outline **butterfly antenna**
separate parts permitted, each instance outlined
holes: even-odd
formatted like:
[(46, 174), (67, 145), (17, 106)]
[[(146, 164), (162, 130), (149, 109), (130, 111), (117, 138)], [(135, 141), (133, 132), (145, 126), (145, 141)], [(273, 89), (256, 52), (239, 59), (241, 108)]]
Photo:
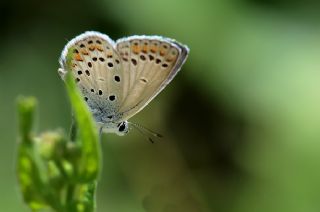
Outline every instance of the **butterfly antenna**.
[(154, 140), (149, 135), (153, 136), (154, 137), (160, 138), (164, 137), (162, 135), (151, 130), (136, 123), (130, 122), (131, 126), (138, 130), (141, 134), (145, 136), (151, 143), (154, 143)]

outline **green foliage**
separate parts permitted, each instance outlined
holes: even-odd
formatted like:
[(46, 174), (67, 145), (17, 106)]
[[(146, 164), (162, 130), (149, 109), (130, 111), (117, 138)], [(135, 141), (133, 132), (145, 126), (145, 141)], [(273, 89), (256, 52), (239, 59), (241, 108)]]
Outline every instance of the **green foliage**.
[(75, 83), (71, 75), (67, 74), (65, 81), (67, 90), (74, 114), (75, 123), (72, 127), (70, 139), (60, 130), (45, 132), (39, 135), (34, 134), (34, 120), (37, 104), (36, 98), (30, 97), (19, 97), (18, 102), (19, 132), (19, 140), (17, 164), (17, 175), (24, 201), (33, 211), (37, 211), (46, 208), (56, 211), (81, 212), (94, 211), (95, 207), (95, 196), (96, 184), (100, 169), (100, 149), (96, 127), (91, 115), (82, 99), (81, 94), (77, 91)]

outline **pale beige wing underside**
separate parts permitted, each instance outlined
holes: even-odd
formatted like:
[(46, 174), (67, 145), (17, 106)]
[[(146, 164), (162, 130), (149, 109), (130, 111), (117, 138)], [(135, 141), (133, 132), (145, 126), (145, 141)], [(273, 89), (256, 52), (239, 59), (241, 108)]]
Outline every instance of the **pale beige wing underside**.
[(84, 98), (96, 119), (99, 122), (105, 123), (114, 119), (121, 118), (116, 116), (119, 112), (120, 104), (123, 100), (123, 93), (122, 91), (124, 82), (123, 79), (124, 78), (121, 63), (121, 59), (114, 48), (114, 43), (108, 36), (95, 32), (87, 32), (77, 37), (68, 43), (63, 52), (60, 62), (64, 70), (60, 70), (59, 72), (63, 79), (67, 69), (65, 62), (67, 53), (71, 48), (73, 52), (71, 64), (72, 65), (71, 70), (74, 76), (78, 86)]
[(189, 51), (187, 47), (173, 40), (157, 36), (136, 36), (120, 39), (115, 43), (106, 35), (96, 32), (86, 32), (70, 41), (63, 50), (60, 62), (62, 68), (58, 70), (63, 79), (67, 69), (66, 64), (66, 57), (69, 50), (73, 50), (71, 65), (71, 70), (74, 76), (78, 86), (97, 122), (106, 123), (119, 123), (127, 120), (142, 109), (170, 82), (180, 69), (186, 59)]
[(123, 99), (120, 105), (120, 112), (123, 113), (122, 120), (127, 120), (146, 106), (174, 77), (181, 67), (187, 56), (188, 52), (188, 48), (172, 40), (156, 36), (133, 36), (128, 38), (122, 39), (116, 42), (116, 48), (122, 61), (124, 81), (126, 82), (123, 89)]

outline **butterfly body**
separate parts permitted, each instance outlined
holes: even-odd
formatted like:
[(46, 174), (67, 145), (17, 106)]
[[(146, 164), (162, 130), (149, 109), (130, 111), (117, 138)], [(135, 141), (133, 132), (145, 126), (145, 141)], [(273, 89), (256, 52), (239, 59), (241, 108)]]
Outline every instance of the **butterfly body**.
[[(128, 124), (127, 120), (141, 110), (170, 82), (180, 69), (186, 58), (189, 51), (187, 47), (173, 40), (156, 36), (133, 36), (126, 38), (122, 38), (115, 42), (106, 35), (93, 31), (83, 33), (70, 41), (65, 47), (60, 58), (60, 63), (61, 67), (58, 71), (63, 80), (68, 68), (72, 72), (77, 83), (78, 87), (95, 119), (104, 132), (113, 132), (122, 135), (128, 132)], [(73, 50), (71, 68), (67, 67), (66, 60), (67, 55), (70, 50)]]

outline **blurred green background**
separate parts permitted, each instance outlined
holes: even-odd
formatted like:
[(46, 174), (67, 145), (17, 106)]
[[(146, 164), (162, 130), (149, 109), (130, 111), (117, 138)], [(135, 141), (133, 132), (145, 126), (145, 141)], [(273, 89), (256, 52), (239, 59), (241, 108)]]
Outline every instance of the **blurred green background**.
[(1, 132), (0, 153), (1, 172), (0, 191), (0, 211), (29, 211), (22, 202), (15, 176), (15, 155), (17, 140), (17, 121), (15, 99), (19, 94), (36, 96), (40, 103), (38, 131), (60, 128), (70, 129), (70, 108), (64, 86), (57, 73), (58, 59), (65, 44), (75, 36), (87, 30), (98, 30), (114, 39), (135, 34), (160, 35), (174, 38), (190, 47), (190, 55), (182, 70), (168, 87), (141, 112), (131, 119), (166, 136), (153, 145), (137, 132), (133, 131), (124, 137), (108, 134), (103, 136), (102, 144), (103, 154), (103, 170), (98, 187), (98, 212), (108, 211), (117, 212), (215, 212), (281, 211), (300, 212), (320, 212), (320, 12), (320, 1), (256, 0), (164, 0), (158, 1), (136, 0), (109, 1), (85, 0), (71, 1), (55, 0), (39, 1), (35, 0), (23, 1), (0, 1), (1, 32), (0, 37), (0, 128)]

